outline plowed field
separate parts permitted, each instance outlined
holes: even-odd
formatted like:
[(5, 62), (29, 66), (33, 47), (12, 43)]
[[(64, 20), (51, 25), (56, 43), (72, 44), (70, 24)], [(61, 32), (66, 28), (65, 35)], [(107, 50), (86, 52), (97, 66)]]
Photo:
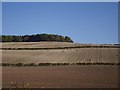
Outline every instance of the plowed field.
[(118, 67), (116, 66), (91, 66), (87, 65), (89, 66), (52, 66), (34, 67), (3, 67), (3, 80), (3, 88), (9, 88), (11, 87), (11, 83), (12, 81), (16, 81), (18, 85), (19, 88), (23, 87), (22, 86), (22, 82), (28, 82), (30, 88), (66, 88), (117, 88), (118, 86)]

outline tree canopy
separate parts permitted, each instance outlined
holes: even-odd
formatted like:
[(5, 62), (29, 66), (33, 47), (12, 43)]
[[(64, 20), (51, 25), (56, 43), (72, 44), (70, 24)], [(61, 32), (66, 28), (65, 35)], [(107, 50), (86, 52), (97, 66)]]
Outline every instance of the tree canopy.
[(60, 35), (54, 34), (36, 34), (32, 35), (25, 35), (21, 36), (11, 35), (4, 35), (0, 36), (0, 38), (3, 38), (1, 39), (0, 40), (3, 42), (35, 42), (48, 41), (64, 42), (72, 42), (73, 44), (73, 41), (70, 37), (66, 36), (65, 37)]

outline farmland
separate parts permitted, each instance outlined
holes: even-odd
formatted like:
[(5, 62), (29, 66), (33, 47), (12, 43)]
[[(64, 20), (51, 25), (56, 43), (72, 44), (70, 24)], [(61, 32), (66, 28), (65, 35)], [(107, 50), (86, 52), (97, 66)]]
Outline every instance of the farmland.
[(85, 47), (83, 48), (90, 47), (99, 47), (97, 48), (104, 47), (116, 47), (114, 48), (120, 47), (118, 45), (106, 44), (83, 44), (75, 43), (61, 42), (6, 42), (4, 43), (0, 43), (1, 46), (2, 44), (1, 49), (7, 49), (5, 50), (9, 49), (7, 50), (12, 49), (13, 50), (14, 49), (18, 50), (16, 49), (23, 49), (21, 50), (28, 49), (30, 50), (31, 49), (37, 50), (42, 49), (57, 49), (72, 48), (81, 48)]
[(52, 66), (34, 67), (3, 67), (3, 74), (2, 72), (3, 78), (2, 80), (3, 84), (3, 88), (8, 88), (12, 87), (10, 84), (11, 81), (15, 81), (19, 84), (18, 87), (21, 88), (22, 86), (22, 82), (28, 82), (29, 84), (29, 88), (117, 88), (118, 86), (118, 70), (117, 66), (89, 66), (90, 65), (86, 66)]
[[(2, 63), (7, 63), (8, 65), (8, 66), (4, 67), (3, 65), (2, 72), (3, 79), (2, 80), (3, 84), (3, 88), (9, 88), (11, 83), (9, 82), (14, 81), (18, 82), (19, 86), (17, 87), (21, 88), (22, 86), (22, 82), (25, 81), (29, 83), (30, 84), (29, 88), (56, 88), (54, 87), (61, 88), (82, 88), (86, 87), (91, 88), (117, 88), (118, 86), (118, 66), (114, 64), (118, 64), (118, 48), (110, 47), (113, 45), (94, 45), (78, 44), (62, 42), (33, 42), (35, 43), (29, 42), (14, 42), (10, 43), (2, 43), (2, 48), (4, 48), (2, 51)], [(20, 67), (16, 67), (18, 66), (13, 67), (14, 65), (18, 65), (19, 63), (32, 65), (33, 66)], [(89, 63), (92, 65), (84, 65), (80, 63)], [(106, 65), (106, 63), (112, 63), (113, 65)], [(49, 65), (45, 67), (45, 63), (49, 63)], [(61, 62), (62, 63), (66, 65), (60, 66)], [(35, 67), (31, 64), (39, 65)], [(9, 65), (9, 64), (13, 64), (13, 66), (9, 66)], [(86, 46), (91, 46), (86, 48), (85, 49)], [(95, 66), (94, 63), (98, 63)], [(26, 50), (28, 47), (30, 49)], [(64, 48), (64, 47), (68, 47), (69, 48)], [(102, 63), (100, 66), (99, 63)], [(108, 49), (107, 47), (103, 46), (108, 46)], [(35, 49), (31, 49), (31, 48), (33, 48)], [(81, 65), (77, 65), (77, 64), (79, 64)], [(56, 64), (55, 66), (53, 65)]]
[[(13, 63), (11, 64), (20, 63), (36, 63), (34, 64), (43, 63), (118, 63), (118, 48), (100, 48), (96, 47), (88, 48), (75, 48), (73, 47), (84, 46), (88, 46), (84, 44), (78, 44), (62, 42), (29, 42), (14, 42), (12, 43), (2, 43), (2, 48), (23, 48), (23, 50), (3, 50), (2, 53), (3, 60), (2, 58), (2, 63)], [(43, 48), (47, 48), (47, 49), (33, 50), (24, 50), (24, 48)], [(61, 49), (57, 47), (72, 47), (74, 48)], [(55, 48), (57, 48), (58, 49), (53, 49)], [(53, 48), (51, 49), (48, 48)], [(97, 46), (96, 44), (95, 46)], [(100, 46), (99, 44), (98, 46)]]
[(79, 49), (75, 49), (59, 50), (61, 49), (57, 50), (3, 50), (2, 55), (3, 59), (3, 63), (77, 63), (81, 62), (81, 63), (83, 62), (90, 63), (88, 62), (93, 63), (97, 62), (100, 63), (118, 63), (118, 49), (116, 48), (81, 48)]
[(81, 44), (77, 44), (64, 42), (60, 43), (62, 42), (5, 42), (7, 43), (2, 43), (2, 48), (49, 48), (62, 47), (66, 47), (69, 46), (67, 47), (72, 46), (76, 46)]

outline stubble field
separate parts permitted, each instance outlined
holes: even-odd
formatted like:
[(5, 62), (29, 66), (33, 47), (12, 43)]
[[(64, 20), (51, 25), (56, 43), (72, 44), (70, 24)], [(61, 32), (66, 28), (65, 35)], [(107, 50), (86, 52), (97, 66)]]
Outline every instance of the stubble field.
[(3, 63), (37, 63), (35, 64), (40, 63), (77, 63), (81, 62), (82, 64), (82, 62), (89, 63), (118, 63), (118, 49), (116, 48), (80, 48), (76, 49), (72, 49), (60, 50), (61, 49), (55, 50), (3, 50), (2, 53), (3, 59)]

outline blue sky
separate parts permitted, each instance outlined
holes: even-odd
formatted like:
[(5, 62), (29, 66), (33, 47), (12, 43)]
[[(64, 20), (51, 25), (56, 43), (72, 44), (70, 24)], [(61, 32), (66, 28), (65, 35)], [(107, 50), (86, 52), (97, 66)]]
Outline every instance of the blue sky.
[(97, 2), (86, 2), (88, 3), (81, 2), (77, 3), (69, 2), (59, 3), (47, 2), (43, 3), (43, 2), (36, 3), (30, 2), (32, 3), (27, 2), (22, 3), (18, 2), (10, 3), (5, 2), (1, 4), (3, 5), (2, 9), (2, 20), (3, 18), (2, 25), (3, 23), (2, 33), (5, 35), (22, 35), (29, 34), (48, 33), (57, 34), (65, 36), (69, 36), (73, 39), (75, 43), (118, 43), (118, 4), (114, 2), (99, 3)]
[(0, 36), (2, 33), (2, 12), (1, 14), (2, 10), (2, 3), (0, 1)]

